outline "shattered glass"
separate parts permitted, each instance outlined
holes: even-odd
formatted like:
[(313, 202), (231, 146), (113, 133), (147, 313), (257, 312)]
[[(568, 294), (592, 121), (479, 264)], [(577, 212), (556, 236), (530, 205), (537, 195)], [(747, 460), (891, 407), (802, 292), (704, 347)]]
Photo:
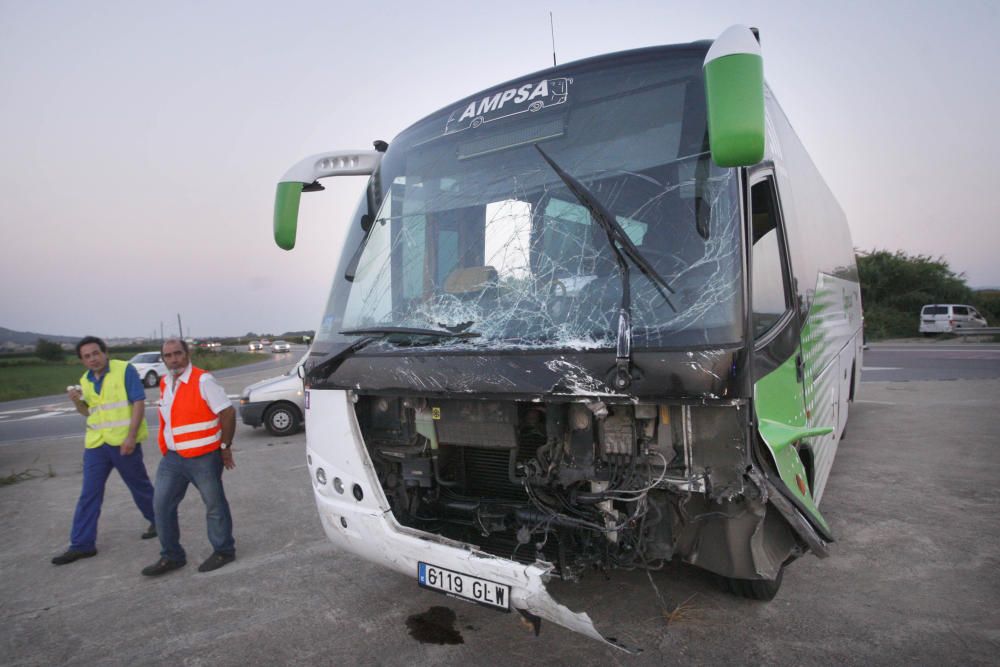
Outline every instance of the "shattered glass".
[(654, 284), (629, 261), (633, 348), (732, 343), (741, 339), (740, 238), (738, 190), (734, 171), (717, 168), (703, 149), (704, 131), (689, 129), (704, 113), (699, 69), (641, 62), (630, 66), (582, 72), (571, 78), (567, 98), (554, 107), (446, 132), (448, 109), (411, 128), (393, 142), (371, 184), (378, 204), (369, 233), (357, 240), (348, 239), (345, 256), (359, 255), (351, 280), (337, 276), (319, 339), (340, 340), (339, 330), (375, 327), (415, 327), (475, 332), (478, 338), (431, 341), (432, 346), (472, 348), (615, 348), (624, 283), (605, 233), (532, 146), (537, 142), (567, 172), (574, 176), (610, 211), (640, 252), (674, 290), (669, 305)]

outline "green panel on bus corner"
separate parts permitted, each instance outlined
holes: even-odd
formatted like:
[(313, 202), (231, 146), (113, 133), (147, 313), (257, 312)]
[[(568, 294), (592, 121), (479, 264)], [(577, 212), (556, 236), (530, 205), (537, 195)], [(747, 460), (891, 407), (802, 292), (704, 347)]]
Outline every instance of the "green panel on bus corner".
[[(808, 427), (801, 383), (797, 381), (796, 356), (794, 355), (769, 374), (761, 378), (755, 385), (755, 405), (760, 435), (775, 461), (780, 478), (786, 486), (802, 503), (816, 521), (829, 532), (829, 527), (816, 506), (809, 485), (807, 473), (796, 448), (789, 445), (801, 439), (832, 433), (832, 427)], [(805, 494), (799, 488), (797, 477), (802, 480), (806, 488)]]
[(749, 166), (760, 162), (764, 156), (765, 126), (764, 87), (762, 58), (756, 54), (734, 54), (715, 59), (705, 65), (704, 69), (710, 148), (714, 161), (721, 167)]
[(294, 248), (296, 236), (299, 207), (302, 190), (304, 184), (300, 182), (282, 182), (277, 185), (274, 210), (274, 240), (279, 247), (285, 250), (290, 250)]

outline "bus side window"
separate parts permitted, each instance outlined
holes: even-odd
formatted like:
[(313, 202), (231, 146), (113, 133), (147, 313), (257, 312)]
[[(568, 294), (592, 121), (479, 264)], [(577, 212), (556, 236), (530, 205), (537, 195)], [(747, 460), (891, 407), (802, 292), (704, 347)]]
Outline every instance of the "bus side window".
[(755, 338), (767, 332), (782, 316), (789, 307), (789, 292), (783, 255), (783, 245), (774, 204), (774, 191), (772, 181), (769, 177), (751, 187), (752, 215), (752, 279), (751, 284), (753, 309), (752, 318)]

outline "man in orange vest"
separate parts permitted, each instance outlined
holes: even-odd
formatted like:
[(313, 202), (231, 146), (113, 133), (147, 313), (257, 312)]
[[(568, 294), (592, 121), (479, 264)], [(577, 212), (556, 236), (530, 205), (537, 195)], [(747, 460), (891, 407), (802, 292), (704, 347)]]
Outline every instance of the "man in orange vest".
[(143, 569), (142, 574), (148, 576), (161, 575), (186, 565), (186, 554), (179, 541), (178, 507), (185, 494), (189, 484), (195, 484), (205, 504), (208, 537), (213, 547), (213, 554), (198, 567), (200, 573), (215, 570), (235, 560), (235, 544), (232, 534), (232, 518), (222, 483), (222, 469), (233, 469), (235, 464), (231, 447), (235, 430), (235, 411), (225, 391), (209, 373), (191, 365), (188, 344), (181, 339), (174, 338), (164, 341), (161, 352), (169, 376), (161, 380), (159, 446), (163, 457), (157, 471), (154, 499), (157, 532), (161, 543), (161, 558), (154, 564)]

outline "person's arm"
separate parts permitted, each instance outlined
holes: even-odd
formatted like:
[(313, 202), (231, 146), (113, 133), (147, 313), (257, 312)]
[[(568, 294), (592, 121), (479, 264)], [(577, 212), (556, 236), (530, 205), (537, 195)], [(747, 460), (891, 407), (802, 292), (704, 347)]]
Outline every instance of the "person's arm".
[(201, 376), (200, 388), (202, 397), (220, 420), (221, 434), (221, 442), (229, 446), (220, 450), (223, 463), (226, 469), (235, 469), (232, 447), (236, 424), (236, 412), (226, 392), (211, 374), (206, 373)]
[(131, 404), (131, 412), (129, 429), (128, 434), (120, 447), (120, 453), (125, 456), (132, 454), (135, 449), (137, 436), (139, 429), (144, 418), (145, 406), (145, 402), (135, 402)]
[(136, 369), (129, 363), (125, 370), (125, 385), (127, 397), (131, 405), (131, 410), (129, 430), (127, 435), (120, 447), (120, 453), (125, 456), (132, 454), (135, 449), (137, 436), (145, 414), (145, 391)]
[(226, 408), (218, 414), (221, 425), (221, 436), (222, 442), (230, 446), (221, 450), (221, 454), (224, 466), (227, 470), (235, 468), (235, 462), (233, 456), (232, 444), (236, 427), (236, 410), (231, 406)]
[(86, 417), (89, 416), (89, 408), (86, 402), (83, 401), (82, 392), (74, 387), (67, 389), (67, 395), (73, 403), (76, 410), (82, 415)]

